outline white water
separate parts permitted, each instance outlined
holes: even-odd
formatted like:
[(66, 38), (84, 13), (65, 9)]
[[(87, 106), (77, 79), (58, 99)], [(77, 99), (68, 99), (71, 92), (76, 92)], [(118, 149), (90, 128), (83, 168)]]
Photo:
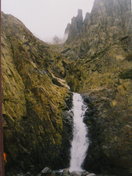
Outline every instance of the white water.
[(83, 171), (82, 166), (83, 163), (86, 156), (87, 148), (88, 150), (89, 142), (87, 136), (87, 132), (88, 130), (84, 122), (83, 122), (85, 111), (86, 113), (86, 105), (84, 105), (83, 100), (80, 94), (74, 93), (73, 96), (73, 108), (72, 110), (74, 115), (73, 118), (73, 139), (71, 145), (71, 152), (70, 169), (69, 167), (70, 172), (75, 171)]

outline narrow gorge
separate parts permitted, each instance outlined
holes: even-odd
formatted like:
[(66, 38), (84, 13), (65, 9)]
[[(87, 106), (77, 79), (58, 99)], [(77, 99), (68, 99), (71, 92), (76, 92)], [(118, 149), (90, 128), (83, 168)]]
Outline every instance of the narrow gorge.
[(2, 22), (1, 45), (2, 73), (3, 97), (3, 113), (4, 143), (4, 151), (7, 156), (5, 163), (6, 176), (96, 176), (130, 176), (132, 173), (132, 157), (131, 153), (132, 143), (131, 137), (132, 131), (132, 21), (131, 0), (95, 0), (93, 7), (91, 12), (86, 14), (83, 20), (83, 12), (79, 8), (77, 16), (72, 18), (71, 22), (66, 27), (65, 33), (68, 37), (64, 44), (48, 44), (34, 36), (19, 19), (11, 15), (8, 15), (2, 12), (1, 16)]

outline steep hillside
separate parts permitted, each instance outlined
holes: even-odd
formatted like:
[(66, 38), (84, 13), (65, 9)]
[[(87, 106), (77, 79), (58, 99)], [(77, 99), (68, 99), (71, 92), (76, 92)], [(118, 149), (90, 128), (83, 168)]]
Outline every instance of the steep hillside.
[(131, 175), (132, 171), (131, 165), (132, 161), (131, 153), (132, 143), (131, 139), (132, 125), (131, 121), (132, 115), (132, 25), (131, 0), (95, 0), (91, 13), (87, 13), (85, 19), (83, 19), (82, 10), (78, 10), (78, 16), (72, 18), (71, 24), (69, 23), (65, 31), (68, 36), (67, 40), (64, 45), (54, 45), (50, 46), (36, 38), (19, 20), (10, 15), (6, 15), (2, 13), (2, 54), (3, 82), (3, 92), (4, 96), (3, 103), (3, 110), (5, 149), (7, 156), (6, 170), (10, 176), (12, 171), (38, 171), (46, 166), (56, 169), (68, 167), (69, 155), (68, 151), (70, 146), (69, 141), (71, 138), (72, 115), (67, 112), (71, 105), (71, 95), (68, 88), (69, 85), (72, 91), (81, 93), (84, 97), (85, 102), (89, 107), (86, 113), (85, 121), (89, 128), (90, 145), (84, 165), (85, 169), (101, 175), (110, 174), (126, 176)]
[[(91, 144), (89, 149), (87, 158), (85, 162), (85, 168), (93, 170), (96, 172), (110, 172), (125, 176), (131, 174), (131, 167), (132, 159), (130, 154), (132, 145), (131, 139), (132, 123), (131, 125), (132, 111), (132, 25), (131, 2), (130, 0), (95, 0), (93, 8), (90, 14), (88, 12), (81, 28), (81, 32), (74, 36), (72, 34), (74, 28), (78, 28), (73, 21), (68, 26), (68, 38), (63, 51), (64, 56), (71, 60), (74, 63), (69, 65), (69, 71), (66, 78), (68, 83), (74, 91), (78, 91), (89, 97), (91, 104), (88, 105), (92, 108), (87, 113), (86, 121), (89, 126), (90, 130), (89, 132), (91, 140)], [(74, 21), (78, 21), (78, 17), (74, 17)]]
[[(54, 168), (63, 167), (63, 155), (61, 156), (63, 149), (63, 139), (64, 129), (63, 124), (64, 119), (63, 115), (63, 111), (68, 109), (66, 102), (69, 97), (69, 91), (65, 81), (57, 77), (50, 68), (53, 63), (55, 68), (56, 57), (60, 55), (55, 52), (46, 44), (33, 36), (33, 35), (19, 20), (12, 16), (2, 13), (2, 57), (3, 95), (4, 93), (3, 102), (4, 133), (5, 152), (7, 155), (6, 171), (15, 170), (16, 172), (19, 170), (25, 171), (26, 170), (39, 170), (46, 166)], [(11, 173), (8, 174), (11, 176)]]

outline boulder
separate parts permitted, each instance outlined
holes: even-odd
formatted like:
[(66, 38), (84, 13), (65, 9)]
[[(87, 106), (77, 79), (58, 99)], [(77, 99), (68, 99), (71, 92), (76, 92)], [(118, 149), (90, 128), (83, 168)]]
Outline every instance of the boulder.
[(91, 173), (86, 176), (97, 176), (93, 173)]
[(41, 171), (40, 176), (49, 176), (54, 175), (51, 169), (47, 167), (46, 167)]
[(86, 175), (91, 174), (87, 171), (84, 171), (81, 176), (88, 176)]
[(73, 171), (72, 173), (71, 171), (71, 176), (81, 176), (82, 174), (82, 172), (77, 171)]
[(64, 168), (62, 175), (65, 176), (70, 176), (70, 173), (68, 168), (66, 168), (65, 170)]

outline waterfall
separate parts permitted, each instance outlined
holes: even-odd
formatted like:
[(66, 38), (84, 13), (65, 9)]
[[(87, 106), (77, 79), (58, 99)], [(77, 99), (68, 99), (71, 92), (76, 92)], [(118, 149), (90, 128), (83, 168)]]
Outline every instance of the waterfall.
[(82, 166), (83, 163), (86, 156), (87, 148), (88, 150), (89, 142), (87, 136), (87, 132), (88, 130), (84, 122), (83, 123), (85, 113), (87, 108), (83, 101), (83, 100), (80, 94), (74, 93), (73, 94), (73, 106), (72, 110), (74, 115), (73, 116), (73, 139), (71, 143), (71, 154), (70, 165), (70, 169), (69, 167), (70, 172), (75, 171), (83, 171)]

